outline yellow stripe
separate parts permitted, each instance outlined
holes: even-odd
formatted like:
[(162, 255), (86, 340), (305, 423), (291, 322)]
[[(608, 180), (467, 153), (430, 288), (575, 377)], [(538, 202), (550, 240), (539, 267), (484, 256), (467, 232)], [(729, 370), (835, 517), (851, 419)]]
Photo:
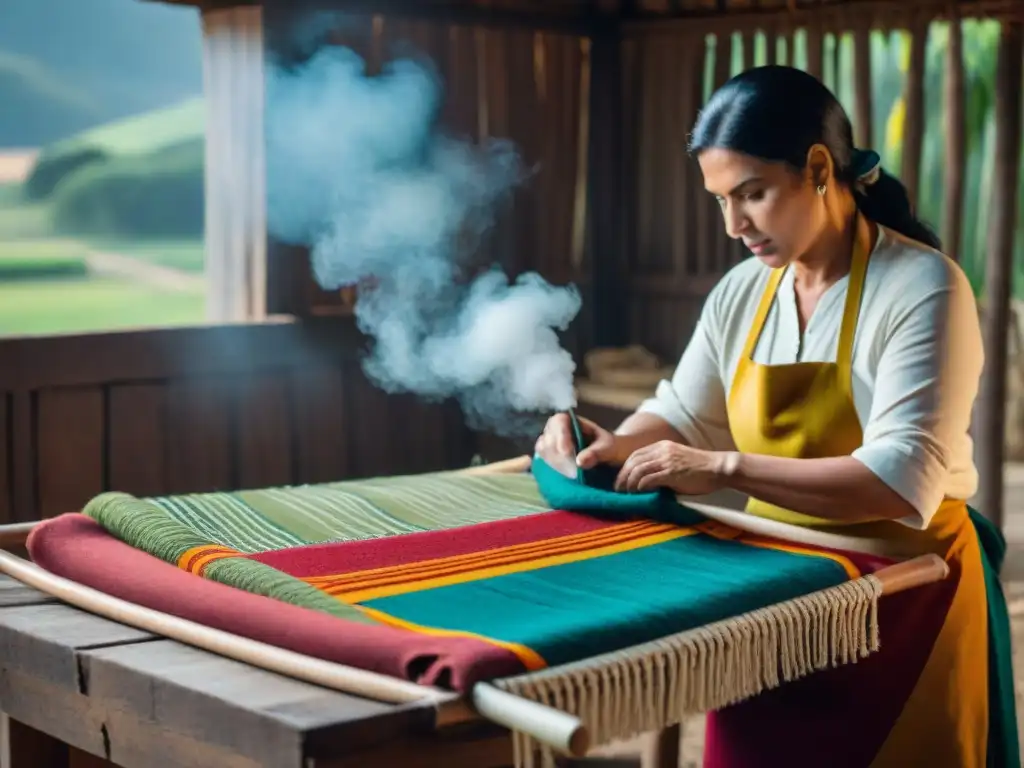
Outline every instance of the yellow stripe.
[(366, 581), (373, 577), (388, 578), (400, 576), (409, 571), (423, 570), (427, 568), (447, 569), (463, 562), (478, 559), (485, 563), (491, 559), (502, 558), (521, 552), (532, 554), (531, 550), (542, 555), (545, 548), (559, 546), (569, 542), (583, 543), (595, 539), (618, 537), (647, 529), (652, 533), (666, 531), (675, 527), (667, 524), (657, 524), (646, 521), (612, 526), (582, 533), (569, 534), (553, 538), (536, 540), (485, 551), (476, 551), (436, 558), (333, 575), (310, 577), (303, 579), (314, 586), (330, 581), (334, 586), (340, 586), (347, 582)]
[(529, 671), (541, 670), (547, 666), (546, 662), (536, 651), (522, 644), (501, 641), (482, 635), (470, 632), (440, 629), (414, 624), (374, 609), (362, 606), (355, 607), (371, 618), (383, 624), (427, 635), (447, 637), (463, 637), (479, 640), (505, 649), (515, 654)]
[(363, 589), (347, 592), (328, 589), (324, 591), (350, 603), (360, 603), (365, 601), (500, 576), (591, 559), (650, 546), (696, 534), (697, 530), (690, 528), (676, 528), (666, 532), (606, 546), (568, 554), (537, 558), (496, 567), (484, 568), (436, 578), (431, 578), (368, 589)]
[(529, 548), (518, 545), (492, 550), (411, 563), (385, 570), (374, 578), (364, 577), (365, 571), (352, 574), (355, 578), (338, 577), (332, 580), (320, 580), (324, 577), (315, 577), (318, 583), (308, 582), (330, 593), (334, 593), (384, 587), (397, 580), (412, 582), (447, 576), (454, 570), (469, 572), (509, 565), (515, 562), (531, 562), (540, 558), (572, 554), (580, 549), (595, 548), (614, 545), (627, 539), (664, 533), (679, 529), (670, 525), (633, 527), (629, 530), (619, 530), (602, 536), (582, 535), (535, 542)]
[(849, 558), (835, 553), (768, 540), (752, 537), (744, 536), (737, 539), (740, 543), (756, 547), (789, 552), (797, 554), (816, 556), (831, 560), (842, 566), (850, 579), (857, 579), (862, 575), (861, 571)]

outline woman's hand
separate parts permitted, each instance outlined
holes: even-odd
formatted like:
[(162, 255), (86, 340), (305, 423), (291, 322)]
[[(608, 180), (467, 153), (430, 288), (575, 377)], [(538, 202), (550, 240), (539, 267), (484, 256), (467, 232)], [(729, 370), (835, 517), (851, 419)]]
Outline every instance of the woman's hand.
[(550, 417), (535, 445), (536, 454), (553, 466), (564, 465), (570, 461), (572, 465), (588, 469), (602, 463), (613, 463), (616, 455), (616, 436), (587, 418), (576, 416), (588, 446), (576, 456), (575, 441), (569, 416), (563, 412)]
[(630, 492), (644, 492), (664, 487), (682, 495), (704, 495), (723, 488), (725, 480), (725, 467), (727, 454), (695, 449), (674, 441), (664, 440), (638, 449), (632, 453), (622, 466), (615, 483), (616, 490)]

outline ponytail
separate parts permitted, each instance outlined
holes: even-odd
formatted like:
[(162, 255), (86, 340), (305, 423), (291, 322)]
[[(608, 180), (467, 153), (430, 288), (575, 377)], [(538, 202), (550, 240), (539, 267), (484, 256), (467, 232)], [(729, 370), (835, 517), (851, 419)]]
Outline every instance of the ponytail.
[(895, 177), (877, 167), (877, 178), (868, 183), (857, 181), (853, 184), (854, 196), (859, 210), (869, 219), (902, 235), (941, 251), (941, 241), (931, 228), (915, 215), (905, 186)]

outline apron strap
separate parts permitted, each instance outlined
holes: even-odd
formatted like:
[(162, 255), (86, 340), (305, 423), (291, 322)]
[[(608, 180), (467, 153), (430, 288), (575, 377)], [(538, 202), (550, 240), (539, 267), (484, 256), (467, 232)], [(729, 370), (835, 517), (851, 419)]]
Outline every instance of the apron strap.
[(754, 318), (748, 333), (740, 363), (742, 365), (752, 360), (755, 349), (765, 323), (777, 290), (787, 267), (780, 267), (773, 270), (769, 277), (767, 284), (761, 298)]
[(850, 380), (845, 374), (852, 371), (853, 349), (870, 249), (869, 239), (870, 230), (865, 219), (859, 213), (857, 216), (855, 238), (843, 315), (838, 343), (836, 364), (844, 372), (843, 381)]

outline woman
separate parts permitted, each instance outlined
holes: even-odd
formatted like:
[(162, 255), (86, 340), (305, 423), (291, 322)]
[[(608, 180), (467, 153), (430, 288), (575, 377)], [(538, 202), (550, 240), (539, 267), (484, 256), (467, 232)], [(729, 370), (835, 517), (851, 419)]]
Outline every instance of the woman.
[[(975, 298), (961, 269), (939, 251), (938, 239), (914, 216), (903, 185), (879, 167), (877, 153), (854, 148), (850, 121), (838, 101), (819, 81), (795, 68), (771, 66), (745, 71), (714, 93), (692, 131), (690, 150), (700, 164), (706, 189), (718, 199), (728, 235), (742, 240), (754, 256), (733, 267), (712, 291), (674, 375), (613, 433), (584, 419), (589, 446), (575, 459), (585, 469), (602, 462), (621, 467), (615, 484), (624, 492), (666, 487), (688, 496), (730, 488), (748, 495), (747, 513), (779, 522), (781, 530), (810, 527), (911, 554), (936, 551), (950, 563), (951, 576), (940, 584), (884, 599), (880, 611), (882, 650), (862, 663), (817, 674), (709, 716), (704, 766), (719, 768), (770, 766), (970, 767), (1020, 765), (1009, 663), (996, 640), (1008, 641), (1005, 613), (990, 623), (986, 597), (999, 609), (1001, 594), (979, 539), (980, 522), (965, 506), (978, 484), (968, 427), (984, 361)], [(552, 417), (536, 445), (541, 457), (564, 458), (573, 448), (566, 418)]]

